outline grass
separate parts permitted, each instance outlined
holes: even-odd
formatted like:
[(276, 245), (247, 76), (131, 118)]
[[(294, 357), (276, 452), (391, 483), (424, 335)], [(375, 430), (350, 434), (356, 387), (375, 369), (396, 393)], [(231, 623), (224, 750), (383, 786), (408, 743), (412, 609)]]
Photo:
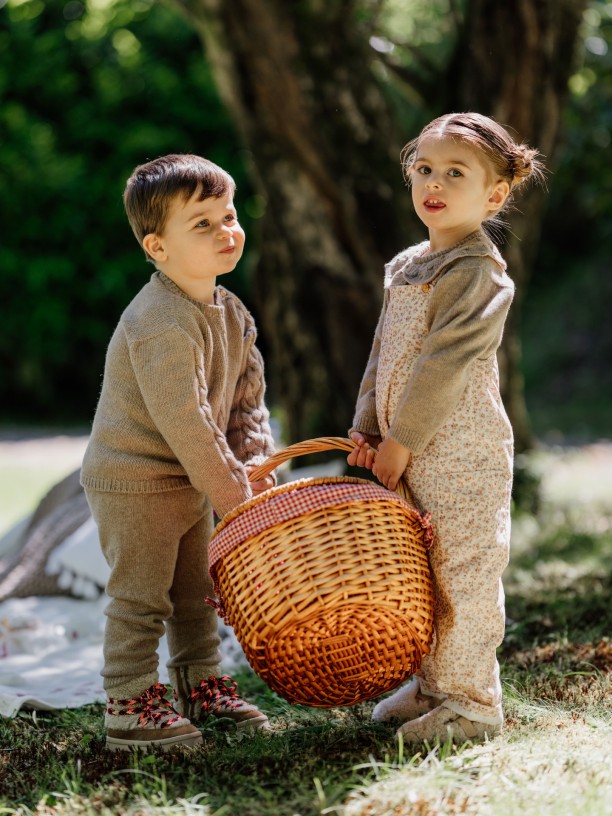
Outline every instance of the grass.
[(537, 467), (555, 477), (544, 481), (538, 516), (517, 513), (514, 524), (512, 560), (505, 581), (509, 622), (507, 636), (499, 653), (504, 687), (506, 722), (504, 734), (493, 742), (457, 748), (449, 744), (411, 748), (396, 741), (394, 727), (370, 722), (371, 702), (347, 709), (318, 710), (286, 704), (247, 669), (237, 676), (242, 692), (269, 712), (275, 729), (271, 734), (240, 737), (217, 726), (204, 731), (204, 747), (190, 753), (110, 754), (103, 749), (102, 706), (96, 705), (58, 713), (22, 712), (12, 720), (0, 720), (0, 813), (17, 816), (80, 815), (164, 816), (170, 814), (217, 816), (441, 816), (448, 814), (523, 816), (612, 816), (612, 615), (609, 602), (612, 592), (612, 508), (601, 489), (594, 509), (587, 496), (569, 503), (558, 475), (568, 461), (556, 453), (545, 462), (534, 456)]
[(21, 439), (17, 433), (0, 436), (0, 536), (33, 510), (38, 502), (52, 486), (79, 466), (85, 447), (85, 435), (77, 436), (66, 433), (58, 432), (55, 437)]

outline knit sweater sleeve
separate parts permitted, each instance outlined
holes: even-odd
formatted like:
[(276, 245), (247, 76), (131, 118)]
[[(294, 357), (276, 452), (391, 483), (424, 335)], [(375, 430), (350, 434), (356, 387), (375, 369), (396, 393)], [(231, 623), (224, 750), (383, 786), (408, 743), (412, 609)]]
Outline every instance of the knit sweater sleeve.
[(501, 342), (504, 324), (513, 296), (513, 284), (507, 276), (497, 272), (491, 273), (490, 264), (463, 263), (448, 269), (437, 282), (431, 294), (428, 317), (429, 331), (425, 338), (411, 377), (400, 397), (388, 434), (392, 438), (416, 454), (420, 454), (449, 417), (459, 402), (467, 385), (472, 365), (479, 359), (487, 359), (496, 352)]
[(197, 490), (208, 495), (217, 514), (221, 516), (252, 496), (245, 470), (232, 453), (225, 437), (214, 420), (208, 399), (207, 375), (202, 351), (187, 334), (178, 328), (172, 328), (152, 337), (134, 342), (129, 351), (140, 390), (151, 418), (186, 472), (191, 483)]
[(263, 359), (255, 344), (256, 332), (255, 325), (251, 322), (247, 329), (245, 341), (244, 365), (237, 384), (229, 417), (226, 435), (230, 447), (235, 457), (244, 464), (259, 465), (274, 452), (275, 447), (269, 422), (269, 413), (264, 401), (265, 391), (264, 366)]
[(374, 337), (368, 361), (362, 379), (357, 399), (355, 413), (350, 431), (358, 431), (371, 435), (381, 435), (376, 412), (376, 375), (380, 352), (382, 330), (384, 323), (389, 290), (385, 290), (384, 299)]

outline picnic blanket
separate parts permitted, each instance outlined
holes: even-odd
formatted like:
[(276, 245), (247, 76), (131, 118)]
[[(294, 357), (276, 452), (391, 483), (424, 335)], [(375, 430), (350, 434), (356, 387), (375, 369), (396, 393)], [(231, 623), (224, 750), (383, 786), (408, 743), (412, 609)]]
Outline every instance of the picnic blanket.
[[(105, 699), (100, 673), (102, 666), (102, 643), (105, 620), (104, 609), (108, 601), (104, 591), (108, 574), (108, 566), (101, 552), (97, 531), (75, 471), (51, 489), (42, 500), (32, 516), (22, 521), (0, 539), (0, 716), (13, 717), (22, 707), (43, 710), (74, 708)], [(223, 668), (229, 673), (247, 662), (232, 630), (219, 621)], [(168, 658), (166, 642), (163, 638), (160, 647), (160, 680), (167, 683), (166, 662)]]

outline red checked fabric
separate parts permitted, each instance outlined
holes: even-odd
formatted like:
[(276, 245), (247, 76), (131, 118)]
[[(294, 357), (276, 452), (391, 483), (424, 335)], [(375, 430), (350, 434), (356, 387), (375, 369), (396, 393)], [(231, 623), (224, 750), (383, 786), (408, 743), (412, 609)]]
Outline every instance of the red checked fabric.
[(374, 484), (338, 483), (307, 485), (301, 488), (298, 480), (295, 490), (283, 492), (249, 508), (248, 511), (240, 514), (214, 536), (210, 543), (209, 552), (209, 567), (211, 571), (217, 562), (245, 540), (278, 524), (321, 508), (342, 505), (352, 502), (380, 500), (397, 503), (409, 507), (403, 499), (383, 487)]

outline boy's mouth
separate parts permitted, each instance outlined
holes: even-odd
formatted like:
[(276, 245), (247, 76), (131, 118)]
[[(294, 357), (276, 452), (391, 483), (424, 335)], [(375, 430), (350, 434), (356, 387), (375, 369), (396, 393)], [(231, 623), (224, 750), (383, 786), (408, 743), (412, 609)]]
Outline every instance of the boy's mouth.
[(221, 254), (231, 254), (235, 251), (236, 247), (235, 245), (232, 245), (227, 247), (223, 250), (221, 250)]
[(429, 211), (438, 211), (442, 209), (446, 206), (444, 202), (439, 199), (431, 197), (432, 198), (426, 198), (423, 203), (424, 207)]

